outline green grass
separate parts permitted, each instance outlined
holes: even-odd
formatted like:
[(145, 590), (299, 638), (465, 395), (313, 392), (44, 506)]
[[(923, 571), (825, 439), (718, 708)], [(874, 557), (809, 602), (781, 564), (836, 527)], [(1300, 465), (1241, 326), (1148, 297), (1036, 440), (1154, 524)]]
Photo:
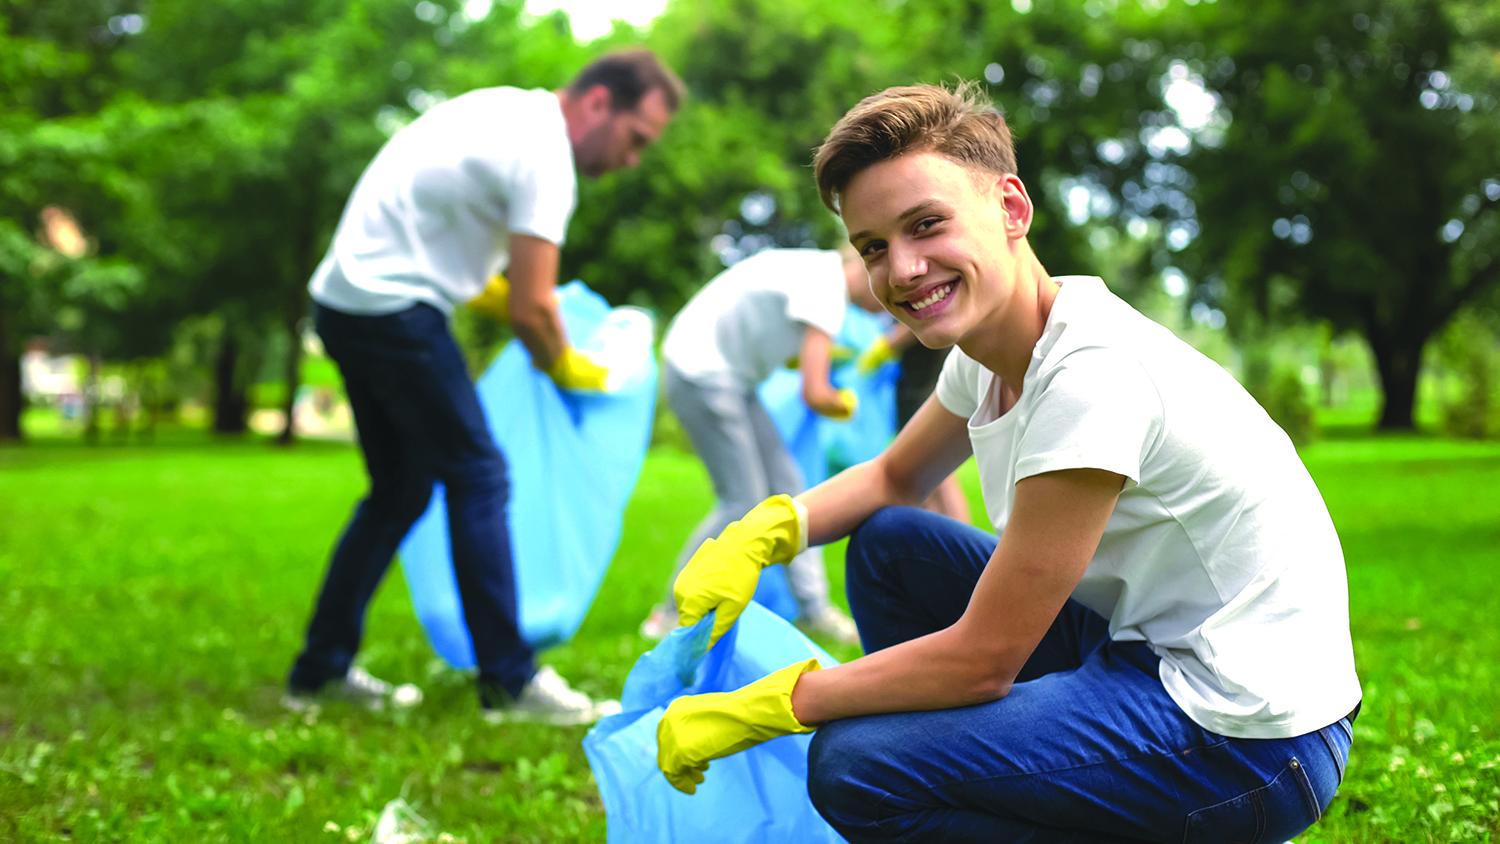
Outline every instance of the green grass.
[[(0, 819), (0, 840), (365, 841), (383, 804), (401, 796), (439, 830), (472, 842), (600, 840), (605, 822), (579, 742), (585, 730), (488, 726), (479, 721), (468, 680), (436, 663), (410, 610), (402, 578), (389, 576), (371, 609), (363, 660), (376, 674), (423, 684), (428, 701), (414, 712), (382, 715), (331, 705), (314, 718), (286, 714), (276, 702), (330, 546), (363, 482), (357, 453), (348, 445), (305, 443), (286, 451), (260, 443), (214, 443), (197, 434), (164, 432), (153, 446), (84, 446), (53, 440), (0, 450)], [(1500, 445), (1403, 438), (1324, 441), (1305, 454), (1339, 525), (1349, 563), (1353, 628), (1366, 697), (1348, 779), (1327, 819), (1299, 841), (1468, 841), (1500, 838), (1499, 628), (1491, 571), (1500, 543)], [(579, 637), (545, 657), (591, 693), (617, 693), (633, 659), (644, 647), (634, 628), (660, 593), (681, 540), (708, 505), (708, 480), (692, 457), (661, 447), (651, 454), (631, 505), (619, 555)], [(836, 583), (838, 548), (828, 554)]]

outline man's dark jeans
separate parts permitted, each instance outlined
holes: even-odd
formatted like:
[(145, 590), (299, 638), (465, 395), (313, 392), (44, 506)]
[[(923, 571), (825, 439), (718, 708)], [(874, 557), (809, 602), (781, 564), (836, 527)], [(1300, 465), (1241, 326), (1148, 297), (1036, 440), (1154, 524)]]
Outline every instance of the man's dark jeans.
[(516, 696), (535, 671), (532, 651), (520, 635), (516, 588), (506, 516), (508, 485), (506, 464), (492, 437), (462, 357), (442, 312), (423, 303), (392, 314), (360, 317), (315, 305), (315, 329), (343, 375), (370, 481), (369, 493), (357, 506), (334, 551), (307, 633), (307, 641), (290, 674), (290, 687), (310, 691), (346, 673), (359, 646), (366, 609), (402, 538), (428, 505), (436, 481), (444, 484), (453, 566), (483, 685), (497, 684)]

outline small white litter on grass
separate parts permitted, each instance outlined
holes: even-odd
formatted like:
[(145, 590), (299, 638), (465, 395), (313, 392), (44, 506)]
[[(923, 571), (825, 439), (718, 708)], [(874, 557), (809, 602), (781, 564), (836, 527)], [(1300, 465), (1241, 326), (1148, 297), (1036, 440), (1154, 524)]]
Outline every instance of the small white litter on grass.
[(386, 803), (373, 829), (369, 844), (417, 844), (434, 840), (434, 834), (430, 823), (414, 811), (404, 799), (398, 798)]

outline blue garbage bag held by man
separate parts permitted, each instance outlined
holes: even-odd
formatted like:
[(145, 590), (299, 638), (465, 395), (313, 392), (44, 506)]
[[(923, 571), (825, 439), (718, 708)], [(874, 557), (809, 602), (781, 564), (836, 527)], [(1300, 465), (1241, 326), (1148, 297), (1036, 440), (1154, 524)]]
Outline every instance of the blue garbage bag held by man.
[[(513, 495), (507, 514), (514, 553), (521, 631), (525, 640), (537, 649), (567, 641), (582, 622), (618, 545), (625, 506), (636, 482), (649, 442), (657, 386), (650, 316), (634, 308), (613, 308), (578, 280), (559, 289), (559, 308), (568, 333), (591, 358), (609, 362), (612, 384), (603, 392), (562, 391), (533, 367), (524, 345), (510, 344), (476, 385), (495, 439), (508, 460)], [(476, 663), (451, 558), (451, 547), (440, 488), (401, 546), (402, 563), (417, 614), (437, 652), (454, 667), (469, 668)]]

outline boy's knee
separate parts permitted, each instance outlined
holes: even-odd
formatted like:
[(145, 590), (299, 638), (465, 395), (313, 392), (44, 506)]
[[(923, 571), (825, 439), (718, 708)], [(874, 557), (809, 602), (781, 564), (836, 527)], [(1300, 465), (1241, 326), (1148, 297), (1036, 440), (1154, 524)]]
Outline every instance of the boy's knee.
[(910, 529), (904, 526), (904, 512), (910, 508), (892, 507), (882, 507), (871, 514), (852, 533), (850, 539), (851, 547), (856, 543), (871, 543), (880, 544), (893, 534), (905, 535)]
[(846, 551), (846, 567), (847, 577), (852, 580), (862, 580), (871, 572), (876, 564), (885, 557), (885, 553), (893, 542), (901, 540), (907, 536), (909, 529), (904, 529), (901, 514), (902, 508), (886, 507), (875, 511), (851, 533)]
[(847, 836), (849, 830), (860, 828), (874, 822), (878, 797), (861, 779), (862, 742), (858, 738), (858, 724), (848, 721), (835, 721), (821, 727), (814, 735), (808, 755), (808, 793), (816, 810), (836, 829)]

